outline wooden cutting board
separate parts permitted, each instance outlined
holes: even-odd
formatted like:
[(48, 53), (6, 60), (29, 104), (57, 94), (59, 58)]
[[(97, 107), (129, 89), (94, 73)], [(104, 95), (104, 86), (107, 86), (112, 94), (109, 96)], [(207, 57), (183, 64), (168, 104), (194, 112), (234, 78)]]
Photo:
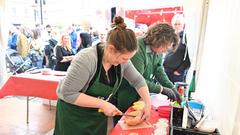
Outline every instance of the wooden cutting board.
[(124, 130), (138, 129), (147, 128), (152, 128), (152, 124), (148, 122), (142, 122), (142, 123), (135, 126), (128, 126), (125, 122), (124, 124), (124, 120), (120, 120), (119, 123), (123, 131)]

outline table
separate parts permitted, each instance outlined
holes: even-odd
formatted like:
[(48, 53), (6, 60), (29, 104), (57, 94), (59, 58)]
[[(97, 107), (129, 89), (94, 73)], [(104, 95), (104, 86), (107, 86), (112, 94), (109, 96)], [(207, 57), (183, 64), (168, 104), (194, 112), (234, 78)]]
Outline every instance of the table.
[(11, 75), (7, 81), (3, 86), (1, 89), (0, 94), (0, 98), (2, 98), (6, 96), (30, 96), (44, 98), (52, 100), (57, 100), (56, 89), (59, 81), (65, 77), (66, 76), (55, 76), (61, 71), (51, 71), (53, 72), (49, 75), (42, 75), (41, 73), (33, 74), (27, 73), (23, 73), (15, 75)]
[[(38, 97), (47, 99), (52, 100), (57, 100), (56, 87), (57, 89), (58, 83), (58, 82), (64, 78), (65, 77), (64, 74), (66, 72), (56, 71), (51, 71), (50, 75), (42, 75), (41, 72), (32, 74), (30, 73), (23, 73), (15, 75), (11, 75), (4, 85), (3, 86), (0, 91), (0, 99), (6, 96), (27, 96), (27, 123), (29, 123), (28, 119), (29, 107), (29, 97)], [(57, 76), (57, 75), (61, 75), (62, 76)]]
[[(151, 135), (153, 134), (155, 129), (153, 128), (155, 127), (145, 128), (139, 129), (123, 130), (120, 125), (119, 122), (111, 131), (109, 135), (129, 135), (131, 133), (138, 133), (140, 135)], [(153, 125), (157, 123), (160, 118), (163, 118), (168, 120), (169, 122), (169, 115), (168, 117), (162, 116), (160, 116), (158, 111), (156, 107), (152, 106), (151, 115), (150, 119), (151, 120), (147, 121)], [(128, 111), (131, 111), (131, 109), (130, 107)], [(164, 106), (166, 105), (162, 106), (162, 107), (166, 107)], [(169, 114), (170, 116), (170, 112), (169, 110)]]

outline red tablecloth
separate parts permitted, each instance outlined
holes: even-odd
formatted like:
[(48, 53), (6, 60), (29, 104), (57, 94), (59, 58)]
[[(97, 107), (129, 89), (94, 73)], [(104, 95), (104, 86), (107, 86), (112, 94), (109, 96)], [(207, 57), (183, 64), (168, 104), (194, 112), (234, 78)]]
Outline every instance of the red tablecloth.
[[(154, 127), (148, 128), (137, 129), (125, 130), (122, 129), (119, 123), (112, 129), (112, 132), (111, 130), (110, 135), (129, 135), (131, 133), (138, 133), (140, 135), (152, 135), (153, 132), (154, 134), (154, 129), (155, 131)], [(151, 117), (149, 121), (152, 125), (156, 124), (160, 118), (164, 118), (168, 120), (169, 120), (169, 117), (163, 117), (159, 116), (159, 112), (155, 109), (152, 109), (151, 112)]]
[(52, 71), (50, 75), (43, 75), (40, 73), (35, 74), (25, 73), (14, 75), (10, 76), (6, 83), (3, 86), (0, 91), (0, 98), (2, 98), (6, 96), (30, 96), (43, 98), (52, 100), (56, 100), (57, 98), (56, 89), (59, 81), (65, 77), (63, 76), (56, 76), (62, 74), (59, 74), (64, 72), (54, 71)]

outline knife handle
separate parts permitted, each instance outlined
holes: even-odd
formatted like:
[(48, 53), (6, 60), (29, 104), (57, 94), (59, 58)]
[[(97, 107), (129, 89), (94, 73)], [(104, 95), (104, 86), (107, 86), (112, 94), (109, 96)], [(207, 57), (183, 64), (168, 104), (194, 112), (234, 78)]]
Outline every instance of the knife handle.
[(98, 112), (104, 112), (104, 110), (100, 108), (99, 107)]

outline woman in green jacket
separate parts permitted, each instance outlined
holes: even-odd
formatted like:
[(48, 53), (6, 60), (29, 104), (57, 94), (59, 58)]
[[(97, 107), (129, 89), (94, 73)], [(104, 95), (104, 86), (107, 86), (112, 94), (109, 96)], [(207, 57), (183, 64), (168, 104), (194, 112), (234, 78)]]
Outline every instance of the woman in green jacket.
[[(170, 25), (162, 23), (158, 23), (150, 27), (149, 28), (144, 37), (139, 38), (138, 41), (139, 51), (130, 59), (135, 67), (144, 77), (149, 89), (150, 93), (160, 93), (166, 95), (169, 99), (173, 101), (177, 100), (181, 103), (181, 100), (178, 92), (174, 89), (174, 85), (172, 83), (168, 78), (165, 72), (162, 64), (163, 60), (163, 53), (167, 52), (170, 49), (175, 49), (178, 44), (178, 38), (174, 30)], [(137, 101), (140, 98), (134, 87), (133, 87), (124, 79), (121, 85), (117, 94), (118, 101), (117, 106), (123, 113), (131, 106), (133, 102)], [(115, 117), (115, 125), (119, 118), (120, 117)]]
[[(146, 106), (143, 111), (142, 120), (150, 118), (151, 102), (147, 85), (141, 74), (135, 69), (130, 60), (130, 59), (136, 52), (137, 48), (137, 42), (133, 31), (129, 29), (126, 29), (126, 25), (121, 17), (115, 17), (114, 22), (115, 27), (109, 31), (106, 44), (91, 47), (81, 50), (76, 56), (68, 69), (66, 78), (60, 82), (57, 92), (59, 97), (57, 107), (55, 126), (54, 135), (107, 135), (107, 118), (122, 114), (122, 112), (114, 105), (116, 101), (115, 95), (118, 90), (120, 84), (123, 77), (127, 79), (135, 88), (146, 104)], [(103, 112), (98, 112), (100, 108)]]

